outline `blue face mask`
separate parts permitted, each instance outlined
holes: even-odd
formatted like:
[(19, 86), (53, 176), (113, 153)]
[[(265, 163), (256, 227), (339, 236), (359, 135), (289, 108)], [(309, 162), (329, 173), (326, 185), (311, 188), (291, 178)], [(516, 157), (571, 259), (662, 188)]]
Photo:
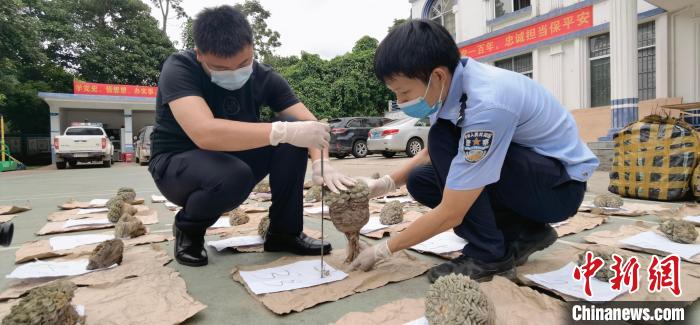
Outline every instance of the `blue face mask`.
[(427, 94), (431, 81), (432, 75), (428, 83), (424, 96), (419, 97), (413, 100), (396, 105), (407, 115), (411, 117), (418, 118), (424, 118), (436, 112), (442, 105), (442, 101), (441, 99), (444, 88), (444, 84), (442, 88), (439, 96), (435, 104), (431, 107), (424, 98)]
[(210, 69), (211, 79), (212, 82), (225, 89), (233, 91), (239, 89), (244, 86), (249, 79), (253, 71), (253, 64), (251, 63), (250, 65), (245, 67), (234, 70), (215, 71)]

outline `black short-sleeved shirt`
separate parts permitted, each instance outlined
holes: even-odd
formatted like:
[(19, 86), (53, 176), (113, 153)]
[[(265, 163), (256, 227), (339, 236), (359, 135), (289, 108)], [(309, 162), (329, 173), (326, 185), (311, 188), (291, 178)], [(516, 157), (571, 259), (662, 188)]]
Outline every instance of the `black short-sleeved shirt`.
[(175, 119), (170, 109), (169, 103), (177, 99), (188, 96), (200, 96), (206, 101), (214, 116), (218, 118), (246, 122), (259, 122), (261, 106), (268, 106), (275, 112), (280, 112), (299, 102), (294, 92), (287, 81), (269, 66), (255, 61), (253, 65), (253, 72), (248, 82), (240, 89), (231, 92), (211, 82), (211, 78), (196, 59), (196, 55), (192, 49), (171, 55), (164, 63), (159, 80), (156, 102), (156, 119), (152, 136), (152, 157), (165, 153), (176, 153), (198, 148), (195, 144), (187, 135)]

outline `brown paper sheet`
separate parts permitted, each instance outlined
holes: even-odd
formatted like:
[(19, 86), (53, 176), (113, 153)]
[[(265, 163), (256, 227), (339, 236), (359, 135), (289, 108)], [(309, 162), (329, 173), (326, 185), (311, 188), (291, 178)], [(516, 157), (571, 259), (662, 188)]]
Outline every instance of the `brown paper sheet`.
[(389, 235), (400, 232), (404, 230), (410, 226), (414, 221), (421, 217), (425, 213), (418, 211), (404, 211), (404, 222), (397, 224), (389, 226), (389, 227), (365, 234), (362, 235), (370, 238), (379, 239), (383, 238), (385, 235)]
[[(298, 312), (325, 302), (335, 301), (353, 294), (377, 288), (392, 282), (397, 282), (413, 278), (426, 272), (433, 264), (416, 258), (403, 251), (394, 254), (391, 259), (381, 262), (372, 270), (367, 272), (357, 271), (349, 272), (349, 264), (343, 264), (346, 255), (345, 250), (334, 250), (332, 254), (328, 255), (325, 262), (336, 268), (348, 273), (348, 277), (340, 281), (334, 282), (313, 287), (260, 295), (251, 294), (255, 299), (260, 301), (269, 309), (277, 314), (285, 314), (294, 311)], [(308, 257), (286, 256), (265, 265), (245, 266), (233, 269), (232, 276), (235, 281), (245, 284), (239, 274), (239, 270), (249, 271), (284, 265), (303, 260), (315, 259), (320, 261), (319, 257)]]
[(682, 218), (687, 216), (696, 215), (700, 215), (700, 204), (691, 203), (687, 203), (678, 207), (658, 212), (657, 215), (663, 218)]
[(253, 213), (247, 213), (249, 218), (249, 222), (241, 225), (231, 227), (221, 228), (210, 228), (206, 230), (206, 235), (220, 235), (223, 237), (229, 237), (235, 235), (248, 235), (257, 234), (257, 230), (261, 219), (262, 219), (269, 214), (266, 212), (257, 212)]
[[(49, 240), (47, 239), (28, 242), (22, 245), (15, 253), (15, 263), (17, 264), (39, 259), (43, 259), (62, 256), (70, 256), (75, 257), (83, 255), (89, 255), (98, 244), (83, 245), (72, 249), (55, 251), (52, 250)], [(170, 235), (158, 234), (148, 234), (134, 238), (123, 239), (125, 246), (135, 246), (172, 240), (174, 238)]]
[(4, 223), (7, 222), (12, 221), (12, 219), (17, 215), (0, 215), (0, 223)]
[[(73, 209), (77, 209), (84, 208), (82, 209), (91, 208), (95, 208), (88, 203), (90, 202), (83, 202), (72, 200), (70, 200), (58, 206), (59, 209), (68, 210)], [(137, 198), (130, 204), (135, 205), (139, 205), (144, 204), (144, 199), (142, 198)]]
[(602, 224), (606, 221), (607, 217), (605, 216), (582, 212), (580, 212), (568, 219), (568, 223), (555, 227), (558, 237), (562, 237), (567, 235), (574, 234), (600, 226)]
[[(484, 293), (494, 305), (496, 316), (495, 324), (504, 325), (543, 324), (563, 324), (567, 322), (569, 317), (567, 306), (564, 302), (538, 292), (528, 287), (519, 286), (503, 277), (495, 276), (492, 281), (480, 283), (480, 287)], [(424, 299), (404, 299), (382, 306), (369, 313), (361, 313), (355, 312), (347, 314), (334, 324), (338, 325), (373, 324), (391, 324), (400, 325), (423, 317), (425, 312)]]
[(410, 194), (407, 189), (406, 187), (401, 187), (396, 190), (387, 194), (386, 197), (391, 198), (397, 197), (406, 196)]
[[(76, 305), (84, 305), (86, 310), (86, 324), (175, 324), (183, 322), (207, 307), (188, 295), (185, 282), (175, 270), (163, 266), (165, 257), (152, 254), (157, 253), (151, 249), (150, 257), (153, 261), (147, 261), (148, 254), (137, 256), (132, 254), (133, 262), (148, 265), (149, 269), (143, 268), (138, 272), (119, 272), (122, 274), (112, 274), (110, 281), (85, 281), (79, 277), (70, 280), (80, 286), (76, 291), (72, 303)], [(0, 318), (4, 317), (10, 310), (11, 306), (19, 302), (19, 298), (0, 303)], [(89, 274), (107, 273), (106, 270)], [(121, 269), (127, 262), (122, 265), (113, 270)], [(109, 278), (102, 274), (103, 279)], [(43, 282), (38, 285), (42, 285), (49, 282)]]
[[(680, 297), (674, 297), (672, 293), (666, 289), (660, 292), (649, 293), (647, 289), (649, 284), (647, 268), (650, 263), (650, 256), (645, 254), (636, 254), (640, 264), (639, 271), (639, 290), (634, 293), (626, 293), (619, 296), (612, 301), (682, 301), (690, 303), (700, 298), (700, 266), (695, 264), (687, 263), (682, 264), (680, 277), (682, 293)], [(596, 246), (593, 245), (579, 244), (575, 246), (563, 244), (560, 244), (549, 247), (545, 254), (537, 254), (536, 257), (531, 257), (527, 263), (517, 268), (518, 280), (528, 285), (537, 285), (524, 276), (528, 274), (536, 274), (548, 272), (559, 269), (571, 261), (575, 262), (578, 254)], [(558, 295), (567, 301), (578, 301), (579, 299), (559, 293), (547, 288), (543, 288)]]
[[(624, 210), (612, 211), (607, 211), (603, 210), (601, 214), (608, 215), (634, 217), (655, 214), (671, 209), (674, 206), (669, 204), (649, 203), (650, 204), (644, 203), (631, 202), (625, 201), (623, 206)], [(580, 207), (578, 211), (583, 212), (591, 212), (592, 208), (588, 207)], [(592, 205), (592, 201), (584, 201), (583, 204), (586, 205)]]
[(6, 215), (15, 214), (27, 211), (32, 209), (30, 207), (18, 206), (0, 206), (0, 215)]
[[(112, 223), (103, 225), (94, 225), (78, 226), (67, 228), (63, 228), (65, 221), (59, 221), (53, 222), (49, 221), (35, 234), (39, 235), (43, 235), (61, 233), (75, 232), (80, 231), (100, 229), (111, 228), (116, 225)], [(141, 220), (144, 225), (149, 225), (153, 224), (158, 223), (157, 211), (153, 209), (149, 209), (146, 211), (137, 212), (135, 216)]]
[[(84, 214), (78, 215), (79, 209), (71, 209), (69, 210), (61, 210), (53, 213), (48, 216), (47, 221), (65, 221), (71, 219), (96, 218), (107, 218), (107, 212), (101, 213)], [(136, 205), (137, 212), (144, 212), (150, 209), (147, 205)]]
[[(160, 272), (162, 267), (170, 262), (171, 258), (157, 246), (152, 245), (144, 246), (137, 246), (127, 247), (125, 251), (122, 264), (116, 267), (67, 278), (79, 286), (107, 286), (126, 278), (145, 275)], [(0, 301), (18, 298), (25, 294), (27, 291), (52, 281), (54, 278), (42, 278), (17, 281), (13, 279), (9, 288), (0, 293)], [(76, 258), (70, 257), (58, 257), (55, 261), (71, 260)]]
[[(666, 256), (668, 253), (656, 250), (625, 245), (619, 242), (622, 239), (636, 235), (640, 233), (652, 230), (653, 231), (657, 231), (655, 226), (648, 225), (638, 221), (635, 225), (622, 225), (616, 230), (612, 230), (595, 232), (583, 238), (587, 241), (587, 242), (631, 250)], [(686, 261), (700, 264), (700, 253), (689, 260), (682, 259)], [(696, 240), (696, 244), (700, 244), (700, 237)]]

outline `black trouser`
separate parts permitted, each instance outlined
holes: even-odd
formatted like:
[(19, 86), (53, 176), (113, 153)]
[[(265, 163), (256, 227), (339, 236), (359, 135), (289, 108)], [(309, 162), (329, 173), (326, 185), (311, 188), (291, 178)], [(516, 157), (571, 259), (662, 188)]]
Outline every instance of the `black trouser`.
[(307, 163), (307, 149), (284, 144), (274, 147), (270, 146), (241, 152), (216, 152), (197, 149), (175, 154), (160, 154), (151, 161), (149, 169), (159, 190), (167, 199), (184, 208), (176, 216), (175, 225), (184, 232), (203, 232), (208, 227), (215, 223), (222, 213), (236, 208), (247, 199), (255, 185), (269, 174), (272, 197), (272, 204), (269, 210), (270, 218), (269, 232), (274, 233), (298, 235), (303, 229), (303, 186)]
[[(527, 148), (515, 144), (511, 144), (506, 155), (499, 181), (486, 186), (465, 216), (463, 222), (454, 229), (455, 233), (468, 241), (463, 250), (463, 254), (488, 262), (501, 259), (506, 252), (506, 245), (519, 237), (541, 229), (548, 223), (563, 221), (576, 214), (585, 193), (586, 183), (577, 181), (571, 179), (560, 161), (538, 154)], [(407, 187), (411, 195), (419, 202), (433, 209), (440, 203), (450, 165), (457, 152), (460, 136), (460, 128), (455, 127), (451, 122), (440, 119), (431, 128), (429, 132), (428, 148), (432, 164), (418, 167), (410, 173), (407, 183)]]

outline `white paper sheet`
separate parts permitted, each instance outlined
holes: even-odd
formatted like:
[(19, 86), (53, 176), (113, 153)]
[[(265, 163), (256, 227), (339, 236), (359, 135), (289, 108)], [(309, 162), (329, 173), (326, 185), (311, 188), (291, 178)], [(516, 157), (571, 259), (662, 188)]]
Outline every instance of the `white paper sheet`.
[(622, 239), (619, 243), (641, 248), (659, 250), (670, 254), (674, 253), (687, 260), (700, 253), (700, 244), (685, 244), (674, 242), (662, 235), (652, 231), (648, 231), (633, 236)]
[(368, 223), (363, 226), (360, 231), (361, 234), (365, 234), (389, 227), (389, 226), (382, 224), (379, 217), (370, 217)]
[(622, 290), (619, 292), (612, 291), (610, 283), (599, 280), (594, 277), (590, 277), (590, 283), (592, 295), (591, 297), (586, 296), (584, 292), (585, 280), (575, 280), (573, 277), (573, 271), (576, 266), (572, 261), (560, 269), (550, 272), (538, 274), (529, 274), (524, 276), (544, 287), (566, 295), (589, 301), (611, 301), (621, 294), (625, 293), (628, 288), (622, 284)]
[(401, 203), (405, 203), (414, 202), (416, 201), (410, 196), (402, 196), (400, 197), (394, 197), (390, 198), (384, 197), (377, 199), (377, 202), (384, 203), (392, 202), (393, 201), (397, 201)]
[[(315, 206), (317, 207), (312, 207), (304, 208), (304, 214), (307, 215), (320, 215), (321, 213), (321, 206)], [(327, 205), (324, 205), (324, 209), (323, 210), (325, 214), (328, 214), (329, 213), (329, 209)]]
[[(608, 212), (623, 211), (627, 211), (629, 210), (623, 207), (618, 208), (604, 207), (600, 207), (600, 209), (601, 209)], [(587, 208), (589, 209), (596, 208), (596, 206), (592, 204), (581, 204), (580, 208)]]
[(92, 214), (97, 213), (108, 212), (108, 209), (106, 208), (88, 208), (86, 209), (78, 209), (77, 215), (81, 215)]
[(167, 200), (164, 196), (160, 195), (156, 195), (155, 194), (151, 195), (151, 201), (154, 203), (163, 203), (167, 201)]
[[(89, 259), (79, 259), (81, 260), (54, 262), (38, 261), (20, 265), (5, 278), (20, 279), (38, 278), (49, 277), (59, 277), (80, 275), (98, 270), (87, 270), (86, 268), (89, 262)], [(117, 266), (116, 263), (109, 268)]]
[(467, 243), (466, 240), (458, 236), (451, 230), (439, 234), (419, 244), (412, 246), (412, 249), (422, 252), (430, 252), (436, 254), (444, 254), (462, 250)]
[(165, 203), (165, 207), (173, 211), (181, 209), (179, 206), (169, 201), (166, 201)]
[(406, 323), (403, 325), (429, 325), (429, 323), (426, 317), (425, 316), (418, 319)]
[(220, 218), (212, 225), (208, 228), (226, 228), (231, 227), (230, 222), (228, 217), (224, 217), (226, 218)]
[(265, 241), (259, 234), (254, 236), (248, 236), (232, 237), (220, 240), (212, 241), (207, 242), (207, 245), (213, 247), (218, 251), (221, 251), (227, 248), (232, 247), (246, 247), (258, 245), (262, 245)]
[(106, 218), (98, 218), (96, 219), (70, 219), (64, 222), (63, 228), (65, 229), (68, 228), (77, 226), (96, 225), (104, 225), (112, 223)]
[(347, 277), (347, 274), (330, 266), (324, 262), (323, 271), (330, 271), (327, 276), (321, 277), (321, 269), (319, 260), (305, 260), (282, 266), (254, 271), (240, 271), (241, 278), (243, 279), (253, 293), (260, 294), (287, 291), (302, 288), (310, 287), (341, 280)]
[(108, 201), (108, 199), (91, 199), (93, 200), (89, 201), (89, 205), (92, 207), (105, 207), (105, 206)]
[(550, 226), (556, 228), (569, 223), (569, 221), (567, 220), (563, 221), (554, 223), (550, 223)]
[(696, 225), (700, 225), (700, 216), (688, 216), (684, 217), (684, 221), (685, 220), (695, 224)]
[(101, 234), (86, 234), (84, 235), (79, 235), (65, 236), (53, 237), (49, 239), (49, 241), (53, 251), (63, 250), (70, 249), (80, 246), (98, 243), (109, 240), (113, 239), (115, 235)]
[(80, 317), (85, 316), (85, 306), (83, 305), (74, 305), (74, 308)]

